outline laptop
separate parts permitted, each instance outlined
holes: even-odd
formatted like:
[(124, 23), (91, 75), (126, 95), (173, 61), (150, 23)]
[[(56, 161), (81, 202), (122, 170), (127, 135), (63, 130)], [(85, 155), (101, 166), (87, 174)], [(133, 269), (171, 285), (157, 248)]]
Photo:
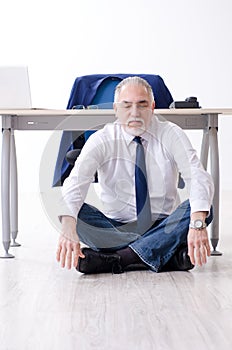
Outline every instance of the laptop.
[(25, 66), (0, 66), (0, 109), (28, 109), (32, 108), (32, 107), (29, 78), (28, 72), (28, 68)]

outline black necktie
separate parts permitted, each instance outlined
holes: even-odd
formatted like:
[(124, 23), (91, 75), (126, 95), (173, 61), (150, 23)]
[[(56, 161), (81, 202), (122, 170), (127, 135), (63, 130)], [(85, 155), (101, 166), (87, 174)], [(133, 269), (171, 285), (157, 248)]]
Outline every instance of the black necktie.
[(142, 234), (150, 227), (152, 219), (151, 216), (151, 212), (150, 201), (147, 182), (147, 175), (146, 171), (145, 158), (144, 149), (141, 141), (141, 137), (137, 136), (133, 139), (137, 144), (136, 153), (135, 176), (135, 186), (136, 198), (137, 220), (137, 224), (138, 232)]

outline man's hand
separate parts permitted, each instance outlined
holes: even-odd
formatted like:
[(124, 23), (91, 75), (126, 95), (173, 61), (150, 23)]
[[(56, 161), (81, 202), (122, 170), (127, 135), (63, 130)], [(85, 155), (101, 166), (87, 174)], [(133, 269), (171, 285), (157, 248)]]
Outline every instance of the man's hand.
[(210, 254), (210, 248), (207, 230), (206, 228), (199, 230), (194, 229), (190, 228), (188, 234), (188, 254), (192, 263), (192, 264), (201, 266), (207, 262), (207, 255), (209, 258)]
[(76, 220), (73, 218), (68, 216), (64, 216), (63, 218), (62, 216), (62, 232), (59, 239), (58, 244), (56, 255), (56, 258), (58, 262), (60, 262), (61, 267), (65, 267), (70, 270), (72, 266), (76, 267), (78, 263), (78, 258), (80, 257), (84, 258), (85, 257), (81, 250), (78, 236), (76, 232)]

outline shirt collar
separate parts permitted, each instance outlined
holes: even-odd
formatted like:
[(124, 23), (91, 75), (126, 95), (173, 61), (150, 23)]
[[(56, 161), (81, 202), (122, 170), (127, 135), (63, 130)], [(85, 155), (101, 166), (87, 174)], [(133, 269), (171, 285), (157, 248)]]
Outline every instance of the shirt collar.
[(121, 130), (123, 137), (125, 140), (127, 145), (129, 145), (133, 140), (134, 136), (126, 132), (124, 128), (121, 126)]
[[(121, 127), (121, 130), (124, 138), (128, 146), (131, 142), (132, 142), (135, 136), (130, 134), (126, 132), (124, 128)], [(149, 136), (150, 138), (149, 132), (145, 131), (142, 135), (140, 135), (142, 140), (145, 140), (147, 143), (149, 140)]]

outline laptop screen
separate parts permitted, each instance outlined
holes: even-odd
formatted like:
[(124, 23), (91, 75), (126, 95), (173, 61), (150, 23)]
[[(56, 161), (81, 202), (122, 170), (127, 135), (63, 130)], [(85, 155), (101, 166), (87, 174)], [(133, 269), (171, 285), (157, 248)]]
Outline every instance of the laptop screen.
[(28, 109), (32, 107), (31, 100), (30, 86), (29, 81), (28, 68), (25, 66), (0, 66), (0, 109)]

